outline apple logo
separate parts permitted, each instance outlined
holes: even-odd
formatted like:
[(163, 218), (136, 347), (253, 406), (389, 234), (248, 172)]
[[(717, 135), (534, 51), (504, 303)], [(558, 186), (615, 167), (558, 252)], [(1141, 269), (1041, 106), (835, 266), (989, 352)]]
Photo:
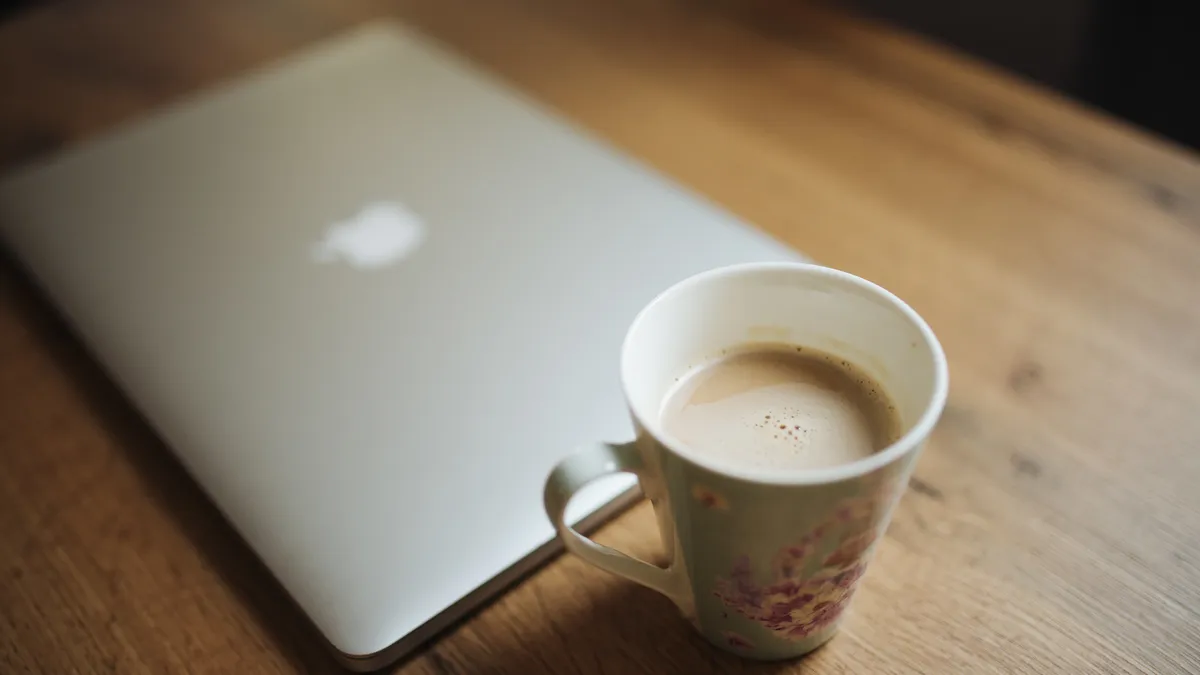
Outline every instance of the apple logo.
[(421, 218), (400, 203), (388, 201), (380, 201), (365, 205), (360, 211), (348, 219), (331, 225), (323, 238), (312, 246), (312, 257), (316, 262), (325, 263), (344, 261), (354, 267), (366, 269), (379, 269), (400, 260), (409, 255), (422, 244), (426, 233), (426, 228)]

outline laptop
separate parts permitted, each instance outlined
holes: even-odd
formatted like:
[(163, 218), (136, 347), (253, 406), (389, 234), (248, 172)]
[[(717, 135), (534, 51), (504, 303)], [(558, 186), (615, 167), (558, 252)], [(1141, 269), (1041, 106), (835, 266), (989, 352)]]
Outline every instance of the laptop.
[[(669, 285), (703, 269), (741, 261), (800, 259), (786, 247), (581, 131), (410, 28), (384, 21), (365, 25), (0, 180), (0, 235), (99, 361), (352, 670), (373, 670), (403, 656), (553, 554), (557, 544), (541, 505), (543, 481), (556, 461), (584, 443), (632, 436), (618, 380), (619, 346), (638, 309)], [(594, 485), (572, 505), (571, 520), (587, 530), (637, 496), (633, 479), (625, 476)]]

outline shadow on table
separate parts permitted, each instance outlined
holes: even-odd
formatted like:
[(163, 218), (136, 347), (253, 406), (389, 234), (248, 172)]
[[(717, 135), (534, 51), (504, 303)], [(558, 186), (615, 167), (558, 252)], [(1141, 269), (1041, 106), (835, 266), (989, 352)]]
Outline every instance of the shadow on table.
[[(521, 600), (527, 601), (532, 592), (539, 607), (554, 608), (575, 605), (568, 615), (532, 611), (528, 605), (515, 612), (506, 600), (484, 610), (488, 626), (487, 635), (476, 635), (470, 622), (456, 629), (454, 639), (436, 642), (412, 659), (416, 671), (434, 674), (509, 675), (622, 675), (651, 674), (706, 675), (720, 673), (751, 675), (803, 675), (822, 657), (817, 653), (810, 659), (773, 663), (748, 661), (713, 647), (692, 629), (669, 600), (650, 590), (625, 582), (614, 582), (585, 601), (573, 597), (571, 604), (537, 597), (540, 590), (536, 580), (521, 590)], [(496, 630), (496, 626), (506, 624), (508, 631)]]
[[(414, 672), (435, 675), (512, 675), (630, 673), (744, 673), (749, 674), (804, 673), (805, 661), (776, 664), (746, 661), (714, 648), (691, 629), (668, 599), (634, 584), (616, 583), (605, 594), (577, 607), (570, 617), (525, 610), (509, 624), (508, 638), (493, 636), (494, 627), (506, 623), (503, 617), (489, 616), (487, 635), (476, 635), (470, 616), (405, 660), (382, 672)], [(67, 326), (4, 251), (0, 249), (0, 289), (28, 319), (34, 336), (73, 377), (75, 384), (157, 503), (172, 519), (260, 625), (277, 650), (298, 673), (345, 673), (326, 648), (322, 637), (139, 414), (84, 349)], [(508, 610), (502, 602), (480, 610), (500, 614)], [(537, 597), (539, 606), (555, 606)]]

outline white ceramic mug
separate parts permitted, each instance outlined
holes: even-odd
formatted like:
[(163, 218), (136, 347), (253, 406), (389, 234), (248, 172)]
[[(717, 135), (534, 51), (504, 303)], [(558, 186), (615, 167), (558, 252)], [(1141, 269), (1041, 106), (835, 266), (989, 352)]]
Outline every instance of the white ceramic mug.
[[(876, 285), (845, 272), (796, 262), (739, 265), (712, 270), (682, 281), (659, 295), (635, 318), (622, 347), (621, 376), (637, 439), (623, 444), (599, 443), (561, 461), (548, 479), (544, 495), (547, 512), (568, 550), (595, 565), (668, 595), (706, 638), (722, 647), (754, 658), (775, 659), (803, 655), (832, 637), (912, 471), (921, 446), (941, 415), (948, 391), (948, 370), (943, 350), (928, 325), (900, 299)], [(905, 432), (893, 445), (867, 458), (838, 466), (800, 470), (763, 470), (701, 455), (664, 432), (660, 420), (661, 404), (680, 376), (726, 350), (758, 342), (782, 342), (817, 348), (852, 361), (882, 385), (897, 407)], [(598, 544), (572, 530), (563, 518), (568, 500), (586, 483), (616, 472), (636, 473), (645, 495), (651, 500), (670, 561), (664, 569)]]

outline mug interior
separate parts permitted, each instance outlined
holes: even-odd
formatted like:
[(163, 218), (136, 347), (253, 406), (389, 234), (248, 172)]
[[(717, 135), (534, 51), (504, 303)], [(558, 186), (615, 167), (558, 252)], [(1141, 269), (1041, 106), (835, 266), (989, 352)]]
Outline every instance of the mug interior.
[[(883, 288), (850, 274), (820, 266), (797, 263), (763, 263), (719, 268), (691, 277), (663, 292), (637, 316), (626, 337), (622, 352), (621, 376), (631, 410), (642, 426), (676, 452), (712, 470), (762, 482), (805, 482), (835, 480), (866, 472), (915, 447), (928, 434), (944, 406), (948, 385), (944, 353), (931, 330), (911, 308)], [(663, 433), (660, 421), (662, 403), (684, 373), (720, 357), (722, 351), (756, 343), (780, 343), (813, 347), (853, 362), (881, 385), (897, 407), (904, 430), (902, 437), (888, 449), (853, 463), (820, 469), (762, 471), (738, 466), (717, 466), (710, 457), (699, 457)]]

